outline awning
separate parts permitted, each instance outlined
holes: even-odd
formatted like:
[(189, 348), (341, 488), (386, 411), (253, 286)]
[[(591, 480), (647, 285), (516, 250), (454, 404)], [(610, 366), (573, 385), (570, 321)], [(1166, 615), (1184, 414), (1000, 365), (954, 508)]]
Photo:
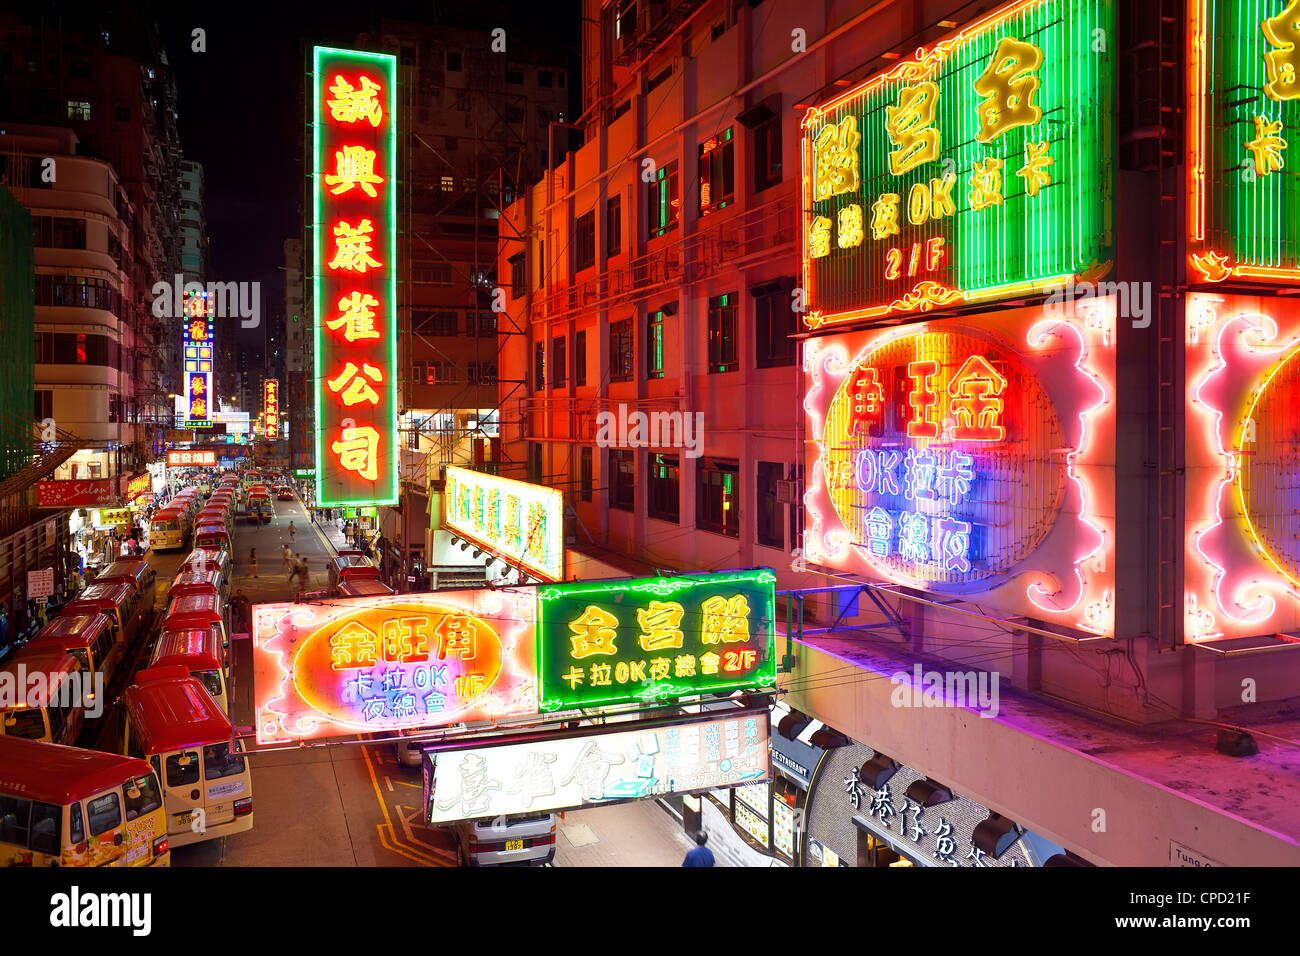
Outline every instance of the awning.
[(770, 739), (771, 756), (773, 769), (806, 790), (810, 788), (812, 776), (824, 751), (821, 747), (814, 746), (809, 741), (812, 735), (823, 727), (822, 722), (795, 714), (779, 703), (772, 710), (773, 730)]

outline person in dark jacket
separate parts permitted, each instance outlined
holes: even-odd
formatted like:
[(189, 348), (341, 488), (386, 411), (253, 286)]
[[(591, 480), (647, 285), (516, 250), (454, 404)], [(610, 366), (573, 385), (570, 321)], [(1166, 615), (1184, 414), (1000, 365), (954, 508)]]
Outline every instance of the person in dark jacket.
[(705, 845), (707, 841), (707, 833), (702, 830), (697, 832), (696, 837), (697, 846), (687, 853), (683, 862), (682, 867), (713, 867), (715, 863), (713, 854)]

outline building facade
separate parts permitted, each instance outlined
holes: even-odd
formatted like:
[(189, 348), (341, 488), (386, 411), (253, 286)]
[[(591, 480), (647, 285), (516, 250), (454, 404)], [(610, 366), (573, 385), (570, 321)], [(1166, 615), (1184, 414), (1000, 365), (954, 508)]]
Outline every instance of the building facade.
[[(966, 864), (1044, 858), (1012, 849), (1032, 834), (1067, 864), (1217, 865), (1300, 862), (1300, 819), (1285, 796), (1296, 780), (1289, 752), (1269, 737), (1293, 738), (1300, 665), (1293, 629), (1296, 546), (1286, 529), (1281, 451), (1286, 406), (1296, 317), (1279, 295), (1300, 277), (1274, 191), (1285, 145), (1250, 136), (1230, 91), (1270, 84), (1266, 57), (1214, 59), (1244, 39), (1203, 4), (1122, 5), (1103, 0), (902, 4), (586, 1), (583, 63), (585, 143), (505, 212), (498, 265), (510, 320), (525, 334), (502, 338), (502, 439), (506, 473), (563, 490), (570, 511), (568, 577), (601, 568), (684, 570), (761, 565), (776, 569), (788, 626), (778, 638), (779, 693), (799, 722), (821, 721), (824, 778), (810, 780), (804, 805), (818, 829), (816, 860), (845, 865), (948, 862), (948, 843), (906, 839), (908, 820), (937, 821), (957, 803)], [(1254, 210), (1260, 230), (1219, 214), (1233, 203)], [(732, 824), (760, 830), (756, 795)], [(522, 399), (511, 401), (505, 382), (525, 383)], [(1241, 508), (1224, 505), (1232, 482)]]

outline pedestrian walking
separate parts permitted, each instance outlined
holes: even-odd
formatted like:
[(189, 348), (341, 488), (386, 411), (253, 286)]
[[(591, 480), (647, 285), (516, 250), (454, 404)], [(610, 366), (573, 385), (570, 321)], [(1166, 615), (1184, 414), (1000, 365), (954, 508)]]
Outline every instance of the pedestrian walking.
[(296, 529), (293, 521), (291, 520), (289, 524), (288, 531), (291, 541), (293, 541), (295, 537), (296, 533)]
[[(282, 555), (282, 569), (287, 570), (296, 569), (296, 565), (292, 563), (292, 554), (290, 546), (286, 544), (283, 546)], [(290, 574), (290, 581), (292, 578), (292, 574)]]
[(682, 864), (683, 867), (713, 867), (715, 863), (713, 854), (705, 845), (707, 841), (707, 833), (702, 830), (696, 833), (696, 847), (688, 851)]
[(249, 561), (252, 572), (252, 577), (257, 578), (258, 577), (257, 568), (257, 560), (255, 547), (250, 550), (250, 556)]
[(299, 562), (298, 567), (300, 575), (300, 582), (301, 586), (305, 587), (310, 583), (310, 578), (307, 560), (299, 554), (297, 557)]

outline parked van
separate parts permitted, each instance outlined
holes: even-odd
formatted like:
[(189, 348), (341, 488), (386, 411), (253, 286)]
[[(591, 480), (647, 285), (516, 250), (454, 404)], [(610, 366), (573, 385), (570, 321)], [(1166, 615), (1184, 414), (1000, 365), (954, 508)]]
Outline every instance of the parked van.
[(345, 577), (336, 588), (339, 597), (373, 597), (394, 595), (396, 593), (393, 589), (376, 578)]
[(78, 594), (77, 599), (65, 605), (59, 616), (97, 612), (105, 613), (112, 619), (117, 641), (128, 647), (134, 642), (140, 627), (141, 611), (140, 599), (132, 586), (124, 583), (96, 584), (91, 585)]
[(95, 584), (125, 583), (134, 587), (143, 607), (152, 607), (156, 584), (157, 571), (146, 562), (118, 560), (104, 568), (95, 578)]
[(150, 654), (149, 667), (183, 666), (189, 675), (199, 680), (226, 714), (230, 713), (228, 690), (228, 666), (217, 629), (209, 627), (194, 630), (180, 631), (163, 631)]
[(51, 651), (60, 650), (73, 656), (78, 660), (84, 673), (102, 675), (104, 685), (108, 686), (125, 652), (125, 646), (115, 640), (112, 619), (104, 614), (96, 612), (74, 614), (58, 617), (44, 626), (24, 648), (23, 650), (44, 648)]
[(194, 539), (195, 548), (213, 551), (222, 551), (231, 554), (232, 548), (230, 529), (225, 523), (208, 523), (199, 526)]
[(247, 516), (252, 523), (264, 522), (269, 523), (274, 516), (274, 507), (270, 493), (264, 486), (256, 486), (248, 492)]
[[(82, 679), (76, 677), (82, 670), (80, 663), (74, 655), (55, 648), (42, 647), (32, 650), (22, 649), (0, 668), (0, 674), (8, 674), (7, 684), (12, 687), (23, 687), (24, 692), (19, 699), (0, 709), (0, 735), (71, 746), (76, 743), (84, 724), (84, 699), (73, 682)], [(47, 682), (48, 693), (43, 702), (26, 700), (26, 685), (19, 683), (18, 678), (22, 673), (30, 677), (38, 675)]]
[(227, 587), (219, 571), (215, 569), (192, 570), (183, 569), (172, 582), (168, 595), (168, 600), (190, 594), (213, 594), (225, 599)]
[(180, 572), (210, 570), (216, 570), (222, 575), (222, 587), (224, 591), (229, 589), (233, 565), (232, 552), (207, 549), (196, 549), (189, 555), (180, 568)]
[(331, 589), (337, 589), (342, 582), (347, 580), (368, 579), (379, 581), (381, 576), (378, 567), (366, 557), (351, 554), (337, 556), (329, 562), (329, 585)]
[(508, 817), (485, 821), (464, 821), (451, 825), (456, 841), (458, 866), (467, 867), (502, 866), (538, 866), (554, 862), (558, 817), (552, 813)]
[(150, 524), (150, 547), (158, 551), (183, 548), (188, 537), (190, 526), (188, 513), (182, 505), (170, 503), (154, 514)]
[(191, 630), (212, 627), (217, 629), (220, 635), (222, 648), (228, 647), (229, 641), (225, 603), (219, 595), (207, 593), (181, 595), (171, 599), (163, 620), (163, 631)]

